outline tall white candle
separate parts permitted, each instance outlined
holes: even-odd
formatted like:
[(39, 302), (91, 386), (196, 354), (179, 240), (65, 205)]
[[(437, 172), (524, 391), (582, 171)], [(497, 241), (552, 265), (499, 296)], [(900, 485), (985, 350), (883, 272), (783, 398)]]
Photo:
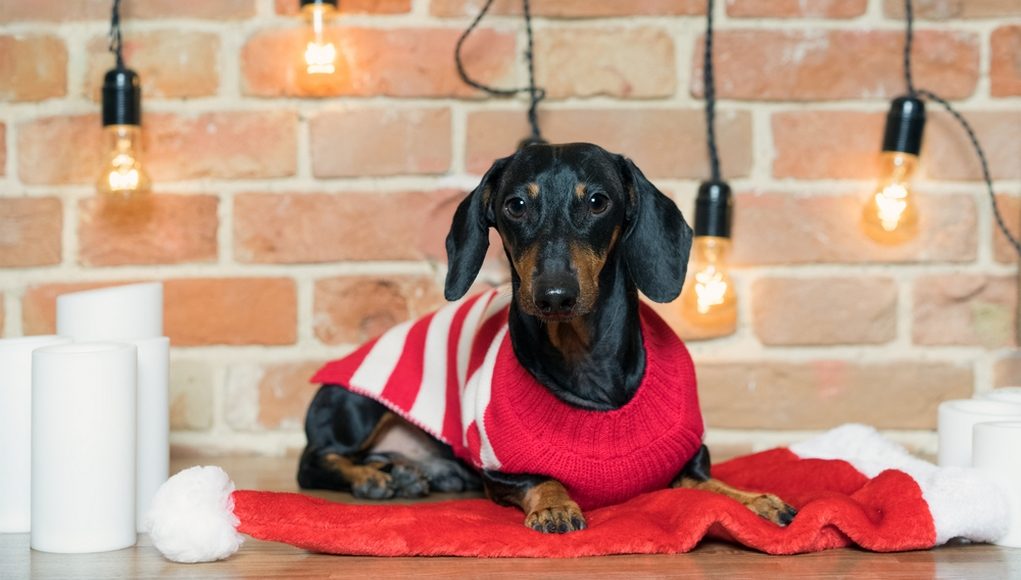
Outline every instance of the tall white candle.
[(169, 463), (169, 339), (164, 337), (131, 341), (138, 348), (137, 405), (137, 503), (136, 514), (138, 531), (144, 531), (143, 522), (153, 497), (158, 489), (168, 479)]
[(135, 345), (123, 343), (76, 343), (40, 348), (32, 353), (32, 451), (31, 548), (42, 551), (72, 553), (109, 551), (131, 546), (136, 542), (136, 385), (137, 351)]
[(132, 340), (159, 337), (163, 335), (163, 285), (157, 282), (118, 286), (65, 294), (57, 296), (57, 334), (77, 340), (102, 341)]
[(945, 401), (938, 406), (938, 464), (943, 467), (972, 467), (972, 432), (975, 424), (992, 421), (1021, 420), (1021, 405), (998, 401), (971, 399)]
[(67, 343), (68, 339), (51, 335), (0, 339), (0, 533), (24, 533), (30, 530), (31, 454), (31, 379), (32, 351), (43, 346)]
[(976, 424), (974, 428), (973, 451), (974, 467), (998, 484), (1006, 495), (1009, 506), (1009, 520), (1007, 534), (993, 543), (1003, 546), (1021, 548), (1021, 421), (1013, 422), (993, 422)]

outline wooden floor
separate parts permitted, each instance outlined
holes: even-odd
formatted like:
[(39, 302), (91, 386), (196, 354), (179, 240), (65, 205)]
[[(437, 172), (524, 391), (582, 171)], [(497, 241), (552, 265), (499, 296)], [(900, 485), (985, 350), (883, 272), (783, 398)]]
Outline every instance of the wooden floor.
[[(30, 551), (28, 534), (0, 535), (0, 580), (28, 578), (52, 579), (61, 578), (132, 579), (160, 578), (339, 578), (474, 577), (497, 578), (547, 577), (568, 578), (719, 578), (764, 580), (774, 578), (848, 578), (906, 579), (931, 578), (992, 579), (1021, 579), (1021, 549), (1008, 549), (984, 545), (954, 545), (928, 551), (893, 554), (874, 554), (847, 549), (797, 556), (768, 556), (711, 541), (689, 554), (670, 556), (620, 556), (566, 560), (429, 558), (374, 558), (315, 555), (287, 546), (250, 540), (229, 560), (217, 563), (182, 565), (164, 561), (143, 535), (135, 548), (106, 553), (75, 555), (52, 554)], [(239, 487), (273, 490), (294, 490), (294, 458), (224, 458), (216, 461), (230, 472)], [(174, 470), (210, 461), (179, 459), (174, 462)], [(322, 494), (336, 500), (351, 500), (342, 494)]]

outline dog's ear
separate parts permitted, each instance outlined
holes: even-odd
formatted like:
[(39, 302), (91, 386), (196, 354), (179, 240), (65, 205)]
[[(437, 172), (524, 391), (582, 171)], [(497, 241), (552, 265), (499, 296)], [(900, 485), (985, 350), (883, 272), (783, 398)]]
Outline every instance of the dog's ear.
[(491, 206), (491, 197), (494, 193), (498, 182), (511, 157), (496, 160), (485, 175), (480, 183), (459, 205), (454, 215), (449, 233), (446, 239), (446, 248), (448, 260), (448, 270), (445, 283), (445, 298), (449, 301), (454, 301), (465, 295), (473, 283), (480, 270), (489, 246), (489, 228), (495, 224)]
[(655, 187), (632, 161), (620, 155), (618, 161), (627, 199), (626, 226), (622, 247), (628, 270), (637, 287), (649, 298), (657, 302), (670, 302), (679, 295), (684, 282), (692, 241), (692, 232), (675, 203)]

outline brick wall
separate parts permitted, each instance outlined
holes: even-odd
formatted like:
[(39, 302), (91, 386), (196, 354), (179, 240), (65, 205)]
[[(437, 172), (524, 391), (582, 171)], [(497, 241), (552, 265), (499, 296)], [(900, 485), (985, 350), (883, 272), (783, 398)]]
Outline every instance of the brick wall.
[[(97, 202), (91, 186), (99, 160), (98, 82), (112, 60), (104, 51), (109, 1), (11, 0), (0, 6), (0, 327), (5, 337), (53, 330), (55, 296), (64, 291), (135, 280), (166, 280), (166, 328), (173, 341), (173, 441), (179, 446), (211, 452), (235, 449), (278, 453), (302, 444), (301, 417), (313, 389), (305, 380), (320, 363), (397, 322), (441, 304), (442, 240), (456, 201), (496, 156), (507, 154), (525, 131), (523, 101), (485, 99), (459, 82), (452, 65), (451, 48), (481, 0), (342, 0), (344, 16), (335, 32), (351, 66), (346, 75), (324, 86), (304, 87), (290, 74), (301, 32), (293, 0), (126, 1), (126, 58), (141, 74), (145, 89), (147, 161), (157, 189), (147, 207), (114, 211)], [(874, 246), (856, 229), (860, 205), (871, 183), (887, 99), (902, 91), (900, 0), (726, 0), (718, 3), (719, 135), (725, 173), (736, 190), (735, 256), (741, 304), (739, 332), (730, 337), (693, 343), (713, 445), (735, 449), (768, 446), (846, 421), (873, 422), (913, 446), (931, 450), (937, 402), (1021, 380), (1021, 363), (1011, 330), (1016, 305), (1015, 260), (995, 231), (975, 161), (962, 134), (942, 112), (931, 114), (918, 189), (923, 220), (919, 240), (893, 249)], [(697, 181), (706, 175), (699, 62), (704, 3), (699, 0), (535, 0), (538, 79), (550, 90), (541, 121), (552, 140), (590, 140), (629, 155), (689, 213)], [(1001, 202), (1016, 232), (1021, 208), (1021, 5), (1015, 0), (918, 0), (916, 82), (956, 101), (987, 147)], [(518, 3), (501, 0), (466, 50), (468, 68), (485, 81), (507, 85), (525, 82)], [(504, 277), (498, 260), (485, 274), (489, 282)]]

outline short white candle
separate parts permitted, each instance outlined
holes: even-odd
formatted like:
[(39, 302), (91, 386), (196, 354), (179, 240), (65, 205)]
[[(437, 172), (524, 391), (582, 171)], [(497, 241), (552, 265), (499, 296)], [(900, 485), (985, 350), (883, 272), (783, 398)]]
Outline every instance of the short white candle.
[(136, 384), (137, 350), (134, 345), (123, 343), (75, 343), (37, 349), (32, 354), (32, 448), (31, 547), (37, 550), (68, 553), (97, 552), (122, 549), (136, 542)]

